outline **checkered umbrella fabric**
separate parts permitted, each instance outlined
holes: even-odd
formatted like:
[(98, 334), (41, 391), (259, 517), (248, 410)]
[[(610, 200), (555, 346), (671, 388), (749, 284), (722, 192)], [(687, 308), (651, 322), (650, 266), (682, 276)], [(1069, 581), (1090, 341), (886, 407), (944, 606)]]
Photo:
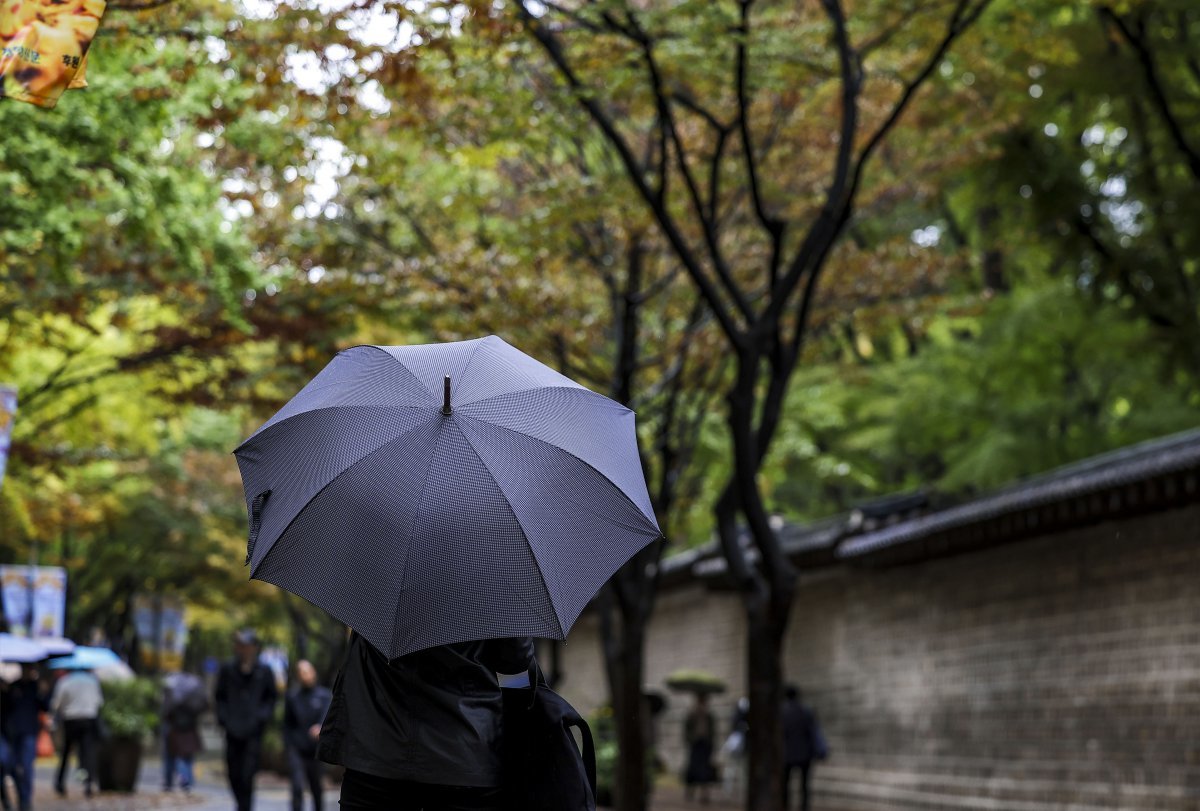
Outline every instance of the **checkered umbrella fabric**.
[(637, 551), (660, 536), (637, 452), (634, 413), (574, 382), (493, 336), (468, 341), (422, 346), (360, 346), (340, 352), (311, 382), (235, 451), (245, 489), (250, 527), (247, 556), (251, 577), (273, 583), (321, 607), (350, 626), (388, 657), (461, 641), (529, 635), (560, 640), (605, 581)]

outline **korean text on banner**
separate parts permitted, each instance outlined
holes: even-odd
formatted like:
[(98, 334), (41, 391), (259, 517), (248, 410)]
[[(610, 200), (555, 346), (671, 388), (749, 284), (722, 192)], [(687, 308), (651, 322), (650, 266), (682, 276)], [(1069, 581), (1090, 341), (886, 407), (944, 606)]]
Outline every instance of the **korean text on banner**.
[(11, 387), (0, 386), (0, 483), (2, 485), (11, 443), (12, 426), (17, 406), (17, 390)]
[(29, 637), (33, 623), (32, 614), (32, 591), (30, 579), (30, 567), (21, 565), (0, 566), (0, 595), (3, 605), (3, 613), (11, 633), (18, 636)]
[(67, 572), (61, 567), (7, 565), (0, 567), (0, 597), (3, 603), (3, 612), (11, 633), (19, 636), (34, 637), (60, 637), (64, 636)]
[(65, 568), (40, 566), (33, 568), (33, 597), (32, 614), (33, 622), (32, 637), (37, 638), (47, 637), (58, 638), (64, 636), (67, 574)]
[(5, 0), (0, 6), (0, 96), (27, 102), (46, 108), (54, 107), (65, 88), (86, 86), (83, 75), (85, 59), (106, 7), (106, 0)]

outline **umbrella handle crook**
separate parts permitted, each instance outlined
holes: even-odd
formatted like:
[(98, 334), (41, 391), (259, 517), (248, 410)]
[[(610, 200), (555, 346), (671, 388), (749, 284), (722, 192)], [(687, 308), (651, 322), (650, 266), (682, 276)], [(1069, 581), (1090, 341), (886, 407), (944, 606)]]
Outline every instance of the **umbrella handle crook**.
[(449, 375), (446, 375), (444, 379), (444, 401), (442, 409), (442, 413), (445, 415), (450, 415), (452, 411), (451, 406), (451, 379)]

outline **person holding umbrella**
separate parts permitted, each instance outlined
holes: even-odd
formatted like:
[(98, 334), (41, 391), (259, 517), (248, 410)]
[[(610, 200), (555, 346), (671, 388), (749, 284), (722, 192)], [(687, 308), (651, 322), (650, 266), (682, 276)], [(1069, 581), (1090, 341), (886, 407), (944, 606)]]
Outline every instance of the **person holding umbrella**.
[(202, 749), (202, 742), (199, 730), (199, 716), (208, 709), (209, 703), (202, 680), (194, 674), (183, 672), (170, 674), (165, 679), (163, 695), (162, 714), (164, 732), (163, 789), (168, 792), (173, 790), (176, 777), (185, 793), (190, 792), (194, 783), (193, 764), (195, 757)]
[(8, 685), (0, 684), (0, 799), (7, 810), (9, 802), (2, 783), (5, 772), (13, 774), (20, 811), (29, 811), (32, 807), (34, 767), (38, 735), (41, 729), (39, 713), (47, 710), (49, 706), (47, 691), (40, 681), (38, 668), (32, 663), (22, 663), (21, 678)]
[(708, 787), (717, 781), (717, 774), (713, 761), (714, 743), (717, 731), (715, 717), (708, 706), (708, 692), (696, 692), (694, 705), (686, 718), (684, 728), (684, 742), (688, 757), (684, 776), (685, 782), (685, 795), (690, 802), (697, 785), (699, 789), (699, 800), (705, 805), (708, 801)]
[(531, 636), (560, 640), (611, 574), (643, 547), (661, 537), (639, 460), (633, 412), (541, 364), (494, 336), (474, 340), (426, 346), (358, 346), (339, 353), (322, 372), (236, 450), (250, 523), (246, 559), (251, 577), (278, 585), (323, 608), (354, 630), (321, 736), (319, 757), (348, 766), (341, 797), (343, 809), (498, 809), (501, 692), (495, 671), (520, 672), (532, 660)]
[(215, 693), (215, 702), (218, 724), (225, 730), (227, 775), (238, 811), (250, 811), (253, 806), (253, 787), (260, 760), (262, 735), (272, 716), (277, 694), (274, 675), (268, 666), (259, 661), (259, 639), (254, 629), (243, 629), (234, 634), (234, 659), (224, 664), (219, 671)]
[(684, 771), (685, 795), (690, 802), (698, 786), (701, 803), (708, 803), (708, 786), (718, 781), (713, 758), (717, 729), (715, 716), (709, 708), (709, 695), (725, 692), (725, 683), (707, 671), (686, 669), (673, 672), (667, 679), (667, 686), (673, 690), (695, 694), (694, 705), (686, 717), (683, 730), (683, 743), (688, 756)]
[[(61, 796), (66, 796), (66, 768), (72, 749), (76, 749), (80, 769), (84, 772), (85, 796), (93, 796), (93, 782), (96, 778), (96, 747), (99, 736), (99, 716), (104, 700), (100, 682), (81, 658), (72, 669), (56, 683), (50, 700), (49, 709), (55, 719), (63, 725), (64, 741), (55, 781), (55, 790)], [(72, 663), (53, 659), (48, 664), (52, 667), (66, 667)]]
[(526, 670), (534, 657), (531, 638), (482, 641), (435, 647), (390, 661), (357, 634), (353, 634), (345, 664), (335, 683), (333, 701), (321, 733), (318, 755), (322, 761), (346, 766), (339, 805), (343, 811), (450, 809), (465, 811), (503, 811), (500, 743), (502, 699), (496, 673), (517, 673)]

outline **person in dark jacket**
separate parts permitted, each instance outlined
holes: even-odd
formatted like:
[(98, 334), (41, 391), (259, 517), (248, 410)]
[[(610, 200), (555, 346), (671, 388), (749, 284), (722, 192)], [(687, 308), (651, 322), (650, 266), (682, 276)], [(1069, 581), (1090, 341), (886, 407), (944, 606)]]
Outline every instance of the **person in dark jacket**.
[(260, 759), (262, 735), (272, 716), (277, 694), (274, 675), (270, 669), (259, 661), (259, 640), (254, 630), (246, 629), (236, 633), (234, 639), (235, 658), (220, 668), (215, 692), (217, 720), (226, 733), (226, 761), (228, 778), (238, 811), (251, 811), (253, 804), (253, 786)]
[(313, 795), (314, 811), (322, 811), (322, 796), (321, 765), (316, 758), (316, 751), (320, 730), (331, 701), (332, 695), (330, 689), (317, 684), (317, 674), (313, 665), (306, 660), (300, 660), (295, 667), (298, 684), (285, 698), (284, 735), (287, 752), (291, 786), (293, 811), (302, 811), (305, 785), (309, 787)]
[(809, 782), (812, 763), (825, 757), (823, 739), (813, 712), (801, 703), (800, 690), (791, 684), (786, 688), (782, 718), (785, 762), (783, 787), (784, 793), (784, 809), (789, 808), (791, 777), (793, 771), (798, 771), (800, 778), (800, 808), (804, 811), (810, 811)]
[(714, 744), (717, 732), (715, 717), (709, 708), (708, 695), (700, 691), (696, 696), (695, 704), (686, 717), (684, 728), (684, 742), (688, 755), (687, 763), (684, 775), (685, 787), (685, 797), (690, 801), (697, 786), (699, 787), (700, 802), (706, 804), (708, 800), (708, 787), (717, 781), (717, 772), (713, 762)]
[[(48, 692), (40, 682), (38, 669), (33, 664), (22, 665), (21, 678), (9, 685), (0, 692), (0, 734), (3, 738), (0, 748), (6, 755), (0, 774), (1, 781), (5, 771), (12, 774), (16, 787), (18, 803), (20, 811), (27, 811), (32, 808), (34, 765), (36, 754), (37, 738), (41, 728), (39, 713), (48, 711)], [(4, 801), (7, 808), (7, 796), (3, 796)]]
[(335, 681), (332, 702), (321, 732), (317, 755), (322, 761), (346, 766), (341, 793), (342, 811), (501, 811), (501, 757), (500, 748), (502, 695), (496, 674), (525, 672), (534, 658), (531, 638), (492, 640), (454, 644), (420, 651), (390, 661), (355, 632), (350, 638), (346, 659)]

